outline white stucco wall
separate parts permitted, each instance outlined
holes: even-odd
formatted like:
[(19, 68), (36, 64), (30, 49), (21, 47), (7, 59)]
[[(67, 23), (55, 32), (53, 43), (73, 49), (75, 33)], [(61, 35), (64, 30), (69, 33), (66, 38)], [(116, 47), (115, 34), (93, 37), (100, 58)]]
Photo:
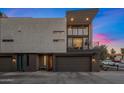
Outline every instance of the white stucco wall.
[[(43, 18), (45, 19), (39, 18), (3, 18), (1, 19), (0, 20), (0, 52), (3, 53), (62, 53), (66, 52), (66, 20), (63, 18)], [(2, 42), (3, 39), (12, 39), (15, 41), (13, 42)], [(64, 39), (64, 41), (60, 41), (56, 42), (52, 41), (55, 39)], [(61, 33), (53, 33), (53, 31), (65, 31)], [(22, 32), (19, 32), (20, 31)]]

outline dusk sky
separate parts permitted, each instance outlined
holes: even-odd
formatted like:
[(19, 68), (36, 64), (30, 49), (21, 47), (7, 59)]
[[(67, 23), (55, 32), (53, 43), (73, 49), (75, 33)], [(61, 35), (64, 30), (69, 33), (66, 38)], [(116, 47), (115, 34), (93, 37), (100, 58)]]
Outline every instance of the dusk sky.
[[(101, 45), (102, 44), (106, 44), (108, 47), (108, 49), (114, 48), (118, 52), (120, 52), (120, 48), (124, 48), (124, 8), (118, 9), (120, 8), (101, 8), (95, 18), (93, 22), (93, 41), (95, 42), (99, 41)], [(30, 9), (32, 8), (23, 9), (25, 8), (20, 9), (14, 8), (16, 9), (8, 8), (2, 8), (4, 9), (0, 9), (0, 11), (5, 13), (7, 16), (12, 17), (25, 17), (42, 18), (48, 18), (65, 17), (65, 15), (66, 11), (71, 10), (80, 10), (81, 8), (50, 8), (44, 9), (46, 8), (37, 9), (39, 8)]]

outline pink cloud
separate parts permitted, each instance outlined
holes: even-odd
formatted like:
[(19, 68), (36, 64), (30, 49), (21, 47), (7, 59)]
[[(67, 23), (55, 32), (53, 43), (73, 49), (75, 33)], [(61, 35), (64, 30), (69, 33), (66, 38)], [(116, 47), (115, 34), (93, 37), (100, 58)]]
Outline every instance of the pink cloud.
[(99, 42), (100, 45), (107, 44), (109, 44), (113, 41), (111, 40), (110, 40), (106, 34), (95, 34), (93, 38), (94, 43), (95, 42)]

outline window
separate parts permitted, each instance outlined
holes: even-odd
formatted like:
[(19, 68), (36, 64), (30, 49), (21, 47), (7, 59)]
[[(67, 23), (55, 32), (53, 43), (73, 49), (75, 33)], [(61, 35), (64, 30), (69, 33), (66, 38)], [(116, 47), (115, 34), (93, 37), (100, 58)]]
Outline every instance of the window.
[(73, 28), (73, 35), (77, 35), (78, 33), (78, 32), (77, 28)]
[(72, 29), (70, 28), (68, 28), (68, 35), (72, 35)]
[(54, 34), (59, 33), (64, 33), (64, 31), (53, 31)]
[(81, 49), (83, 44), (83, 39), (81, 38), (73, 38), (73, 48), (77, 49)]
[(15, 40), (11, 39), (3, 39), (2, 42), (13, 42)]
[(85, 38), (83, 39), (84, 43), (83, 49), (84, 47), (84, 49), (88, 49), (89, 43), (89, 42), (88, 38)]
[(55, 42), (64, 41), (64, 39), (54, 39), (53, 41)]
[(68, 38), (68, 48), (73, 48), (72, 45), (72, 38)]
[(89, 42), (88, 38), (79, 38), (71, 37), (73, 38), (68, 38), (68, 48), (70, 48), (73, 49), (71, 48), (76, 49), (88, 49), (89, 43)]
[(83, 26), (85, 27), (79, 26), (81, 27), (76, 27), (68, 28), (68, 35), (88, 35), (88, 26)]
[(68, 48), (81, 49), (83, 46), (83, 38), (68, 38)]
[(72, 49), (88, 49), (89, 47), (89, 41), (88, 37), (89, 39), (88, 34), (88, 25), (84, 25), (80, 26), (73, 26), (70, 28), (69, 26), (68, 31), (68, 41), (67, 39), (68, 45), (68, 50), (69, 48)]
[(86, 28), (83, 28), (83, 33), (84, 35), (88, 35), (88, 27), (84, 27)]
[(82, 28), (79, 28), (78, 31), (78, 35), (83, 35), (83, 32)]

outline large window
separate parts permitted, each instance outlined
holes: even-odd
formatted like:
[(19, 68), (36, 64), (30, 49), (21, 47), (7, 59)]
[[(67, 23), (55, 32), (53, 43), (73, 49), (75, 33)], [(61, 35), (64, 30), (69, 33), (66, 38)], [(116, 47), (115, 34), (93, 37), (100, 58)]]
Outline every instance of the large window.
[(68, 30), (68, 35), (88, 35), (88, 27), (69, 27)]
[(82, 48), (82, 44), (83, 40), (82, 38), (68, 38), (68, 48), (69, 48), (73, 49), (71, 48), (77, 49), (81, 49)]
[(68, 30), (68, 48), (71, 49), (88, 49), (89, 47), (89, 42), (88, 37), (89, 39), (88, 34), (88, 26), (87, 25), (85, 26), (80, 26), (74, 27), (76, 26), (72, 27), (69, 27)]
[(68, 48), (73, 49), (88, 49), (89, 43), (88, 38), (68, 38)]
[(73, 38), (73, 48), (78, 49), (82, 49), (83, 45), (83, 39), (81, 38)]

